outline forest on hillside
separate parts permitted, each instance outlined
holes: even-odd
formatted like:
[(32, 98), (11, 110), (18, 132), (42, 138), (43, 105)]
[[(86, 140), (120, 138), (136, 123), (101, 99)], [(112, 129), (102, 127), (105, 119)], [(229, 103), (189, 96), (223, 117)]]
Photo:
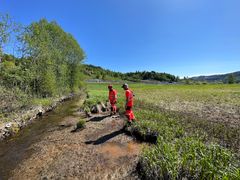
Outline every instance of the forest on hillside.
[(87, 79), (92, 78), (107, 80), (122, 80), (135, 82), (139, 82), (142, 80), (152, 80), (164, 82), (177, 82), (181, 79), (179, 77), (166, 73), (161, 73), (153, 71), (144, 71), (140, 72), (140, 71), (126, 73), (116, 72), (97, 66), (91, 65), (83, 65), (83, 72)]
[(194, 77), (190, 78), (195, 81), (205, 81), (210, 83), (219, 82), (231, 84), (238, 83), (240, 83), (240, 71), (237, 72), (224, 74), (218, 75), (202, 76)]

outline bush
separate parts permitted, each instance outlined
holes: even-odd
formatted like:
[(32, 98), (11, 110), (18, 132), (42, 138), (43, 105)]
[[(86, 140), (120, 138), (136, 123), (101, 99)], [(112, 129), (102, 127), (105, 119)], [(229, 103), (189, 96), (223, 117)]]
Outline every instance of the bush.
[(19, 89), (17, 88), (13, 89), (9, 89), (4, 87), (0, 85), (0, 114), (3, 113), (9, 113), (19, 109), (27, 105), (28, 105), (29, 99), (30, 99), (29, 95), (28, 95), (24, 93)]
[(76, 126), (77, 129), (85, 128), (85, 125), (86, 121), (81, 119), (82, 120), (79, 120)]

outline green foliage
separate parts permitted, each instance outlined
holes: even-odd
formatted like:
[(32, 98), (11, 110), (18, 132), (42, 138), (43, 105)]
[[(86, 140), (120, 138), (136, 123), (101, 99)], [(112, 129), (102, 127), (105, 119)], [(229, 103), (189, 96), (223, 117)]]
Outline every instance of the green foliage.
[[(159, 85), (134, 84), (130, 84), (130, 87), (135, 93), (134, 111), (137, 121), (131, 125), (132, 130), (138, 131), (142, 136), (153, 135), (158, 135), (158, 143), (154, 146), (147, 146), (142, 153), (140, 160), (140, 164), (142, 176), (146, 179), (236, 179), (240, 179), (240, 167), (239, 160), (231, 150), (235, 150), (236, 153), (239, 149), (239, 128), (226, 126), (220, 123), (210, 123), (212, 121), (197, 119), (197, 116), (190, 116), (189, 112), (194, 112), (195, 104), (203, 103), (202, 106), (210, 104), (212, 108), (219, 105), (222, 102), (231, 107), (239, 106), (239, 85), (225, 85), (221, 84), (217, 85)], [(92, 84), (88, 84), (89, 103), (93, 104), (99, 101), (106, 99), (108, 94), (107, 89), (107, 84)], [(119, 93), (119, 100), (118, 107), (124, 106), (124, 93), (121, 89), (119, 83), (112, 86), (117, 89)], [(182, 102), (190, 102), (191, 106), (183, 111), (174, 108), (181, 108), (181, 104), (175, 104), (176, 100)], [(227, 147), (233, 148), (230, 150), (219, 145), (216, 142), (223, 144)], [(234, 139), (236, 146), (231, 146), (231, 141)], [(178, 110), (183, 113), (177, 113)]]
[(230, 74), (227, 79), (227, 83), (230, 84), (234, 84), (236, 82), (235, 77), (233, 74)]
[(100, 67), (91, 65), (83, 65), (83, 74), (85, 75), (86, 79), (95, 79), (112, 80), (119, 80), (117, 81), (121, 80), (121, 77), (122, 73), (116, 72), (114, 72), (110, 70), (104, 69)]
[[(87, 84), (87, 89), (89, 90), (87, 94), (88, 94), (88, 98), (85, 100), (84, 105), (84, 109), (88, 111), (89, 111), (92, 106), (97, 104), (101, 102), (106, 103), (104, 102), (108, 101), (108, 84), (104, 83), (99, 84), (91, 83), (89, 84)], [(123, 89), (121, 88), (122, 84), (113, 83), (113, 88), (117, 90), (118, 94), (117, 97), (118, 97), (117, 102), (117, 106), (122, 112), (125, 106), (125, 95)]]
[(52, 103), (52, 99), (50, 98), (35, 98), (31, 100), (31, 104), (36, 105), (46, 106), (50, 106)]
[(19, 88), (24, 92), (39, 97), (50, 97), (65, 94), (71, 92), (77, 92), (82, 87), (83, 78), (81, 64), (85, 56), (83, 51), (72, 35), (63, 31), (61, 27), (55, 22), (49, 22), (43, 19), (38, 22), (33, 23), (24, 29), (24, 31), (19, 38), (23, 46), (21, 49), (23, 57), (17, 58), (11, 55), (3, 55), (0, 65), (0, 79), (2, 85), (8, 88)]
[(239, 83), (240, 81), (240, 71), (238, 71), (236, 72), (230, 73), (218, 75), (204, 76), (200, 76), (191, 78), (191, 80), (193, 80), (199, 82), (217, 83), (225, 83), (229, 84), (229, 79), (231, 83), (230, 84), (233, 82), (234, 83)]
[(3, 53), (3, 45), (7, 43), (9, 39), (10, 35), (10, 33), (13, 27), (13, 23), (12, 20), (8, 14), (0, 14), (0, 58)]
[(184, 178), (191, 179), (239, 179), (239, 169), (237, 163), (233, 154), (229, 151), (217, 145), (212, 144), (206, 145), (197, 139), (190, 137), (185, 137), (181, 139), (176, 139), (173, 141), (168, 141), (164, 139), (159, 139), (158, 144), (152, 148), (146, 148), (143, 152), (142, 156), (140, 160), (142, 167), (142, 174), (148, 179), (180, 179)]
[[(29, 26), (20, 28), (9, 16), (0, 14), (0, 112), (1, 116), (8, 117), (25, 107), (33, 105), (40, 105), (47, 106), (51, 104), (53, 97), (57, 97), (68, 94), (72, 92), (78, 92), (83, 86), (82, 62), (85, 57), (85, 53), (71, 34), (67, 33), (55, 22), (49, 22), (45, 19), (30, 24)], [(3, 50), (3, 46), (10, 43), (9, 39), (14, 39), (19, 47), (18, 57), (8, 54), (4, 54)], [(10, 46), (14, 48), (16, 46)]]
[(77, 129), (80, 129), (85, 127), (86, 121), (81, 119), (82, 120), (79, 120), (76, 126), (77, 126)]
[(139, 82), (142, 80), (152, 80), (166, 82), (175, 82), (179, 81), (179, 77), (177, 77), (173, 75), (165, 73), (159, 73), (154, 71), (148, 72), (145, 71), (141, 72), (122, 73), (118, 72), (111, 71), (103, 68), (91, 65), (84, 65), (84, 68), (83, 73), (89, 78), (93, 78), (107, 80), (124, 80), (128, 81)]
[(176, 82), (180, 79), (177, 77), (176, 77), (173, 75), (165, 73), (159, 73), (154, 71), (148, 72), (144, 71), (142, 72), (138, 72), (138, 71), (134, 73), (127, 73), (126, 72), (125, 77), (124, 79), (128, 80), (130, 77), (130, 79), (141, 80), (154, 80), (164, 82)]
[(142, 134), (158, 134), (158, 142), (156, 146), (149, 148), (149, 147), (144, 150), (140, 160), (142, 175), (147, 179), (180, 179), (184, 178), (193, 179), (221, 179), (225, 178), (232, 179), (239, 177), (238, 172), (239, 165), (233, 153), (223, 147), (211, 143), (207, 145), (204, 142), (203, 137), (199, 137), (199, 135), (195, 135), (198, 131), (197, 129), (191, 134), (184, 132), (184, 130), (178, 119), (171, 115), (165, 112), (160, 112), (148, 110), (143, 108), (136, 111), (136, 117), (138, 121), (131, 126), (133, 129), (137, 130)]
[(39, 85), (39, 90), (43, 96), (47, 97), (52, 96), (54, 96), (56, 94), (57, 86), (56, 77), (53, 71), (51, 70), (46, 70), (46, 71), (43, 77), (42, 78), (40, 87)]
[(19, 89), (20, 88), (10, 89), (9, 89), (0, 85), (0, 114), (5, 114), (9, 113), (18, 109), (20, 109), (28, 105), (30, 97)]
[[(11, 15), (7, 14), (0, 13), (0, 60), (1, 58), (2, 59), (4, 55), (4, 51), (7, 47), (12, 48), (13, 48), (13, 51), (11, 52), (15, 53), (19, 47), (18, 41), (17, 38), (18, 36), (21, 32), (21, 25), (16, 23), (10, 16)], [(0, 61), (1, 63), (1, 60)]]
[(84, 52), (79, 46), (76, 40), (69, 34), (63, 31), (59, 25), (55, 22), (49, 22), (43, 19), (38, 22), (32, 23), (25, 31), (22, 40), (24, 43), (25, 57), (26, 59), (31, 58), (31, 65), (29, 71), (34, 72), (33, 77), (31, 84), (33, 87), (33, 93), (47, 97), (52, 96), (58, 94), (65, 93), (70, 90), (73, 92), (78, 90), (81, 85), (80, 65), (85, 56)]

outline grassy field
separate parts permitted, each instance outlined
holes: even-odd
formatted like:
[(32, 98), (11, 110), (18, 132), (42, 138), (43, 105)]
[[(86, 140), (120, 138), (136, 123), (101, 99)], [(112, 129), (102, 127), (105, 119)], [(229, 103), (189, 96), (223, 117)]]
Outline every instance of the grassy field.
[[(186, 177), (196, 179), (240, 179), (240, 168), (239, 164), (240, 144), (240, 85), (155, 85), (131, 84), (130, 86), (135, 94), (135, 106), (134, 111), (138, 121), (132, 125), (131, 129), (142, 134), (143, 137), (149, 135), (157, 135), (158, 139), (157, 144), (150, 148), (145, 148), (140, 159), (140, 165), (142, 176), (148, 179), (166, 178), (175, 179)], [(101, 101), (103, 102), (107, 100), (107, 84), (88, 84), (89, 98), (85, 103), (89, 106)], [(120, 84), (113, 85), (119, 92), (119, 101), (118, 105), (123, 113), (124, 101), (124, 94)]]

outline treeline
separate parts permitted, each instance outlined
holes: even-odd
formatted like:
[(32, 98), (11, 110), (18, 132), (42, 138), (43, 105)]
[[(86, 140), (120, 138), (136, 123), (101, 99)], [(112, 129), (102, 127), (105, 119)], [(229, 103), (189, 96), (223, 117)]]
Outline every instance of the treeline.
[(137, 71), (137, 72), (124, 73), (116, 72), (104, 69), (100, 67), (91, 65), (84, 65), (83, 72), (88, 78), (93, 78), (107, 80), (124, 80), (138, 82), (142, 80), (152, 80), (164, 82), (175, 82), (179, 81), (179, 77), (166, 73), (160, 73), (153, 71), (149, 72), (145, 71), (141, 72)]
[(104, 69), (101, 67), (92, 65), (88, 65), (84, 64), (83, 67), (82, 71), (84, 74), (86, 79), (95, 79), (112, 80), (122, 80), (124, 78), (124, 74), (119, 72), (115, 72), (110, 70)]
[(12, 89), (19, 89), (24, 93), (38, 97), (48, 97), (65, 94), (76, 91), (82, 86), (83, 77), (81, 73), (81, 63), (85, 57), (85, 53), (71, 34), (67, 33), (55, 22), (49, 22), (45, 19), (41, 19), (40, 21), (31, 23), (29, 26), (18, 29), (18, 35), (12, 38), (17, 39), (18, 48), (17, 58), (11, 55), (4, 54), (4, 45), (8, 43), (8, 39), (12, 34), (8, 32), (14, 32), (15, 30), (11, 24), (12, 20), (6, 15), (0, 15), (0, 35), (5, 38), (0, 39), (0, 85), (11, 90)]
[(177, 77), (173, 75), (166, 73), (160, 73), (153, 71), (150, 72), (146, 71), (141, 72), (137, 71), (137, 72), (126, 73), (125, 76), (126, 78), (130, 80), (132, 79), (132, 80), (136, 79), (143, 80), (154, 80), (164, 82), (175, 82), (179, 81), (179, 77)]
[(204, 81), (210, 83), (222, 83), (229, 84), (240, 83), (240, 71), (237, 72), (224, 74), (218, 75), (202, 76), (194, 77), (190, 78), (190, 80), (195, 81), (202, 81), (202, 82)]

